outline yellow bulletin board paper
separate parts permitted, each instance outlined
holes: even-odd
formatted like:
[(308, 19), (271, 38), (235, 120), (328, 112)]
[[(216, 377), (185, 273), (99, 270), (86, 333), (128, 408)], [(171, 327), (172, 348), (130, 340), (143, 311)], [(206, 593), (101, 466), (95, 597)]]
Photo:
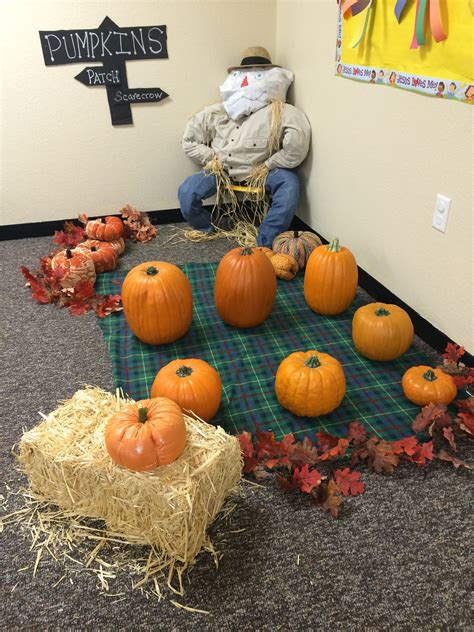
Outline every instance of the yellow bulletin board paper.
[(425, 44), (415, 48), (410, 47), (414, 36), (416, 16), (416, 0), (407, 1), (399, 24), (395, 12), (396, 0), (373, 0), (367, 28), (358, 46), (353, 47), (363, 29), (367, 14), (363, 11), (347, 19), (343, 19), (341, 3), (339, 8), (338, 33), (336, 55), (336, 75), (369, 83), (401, 88), (431, 96), (456, 100), (470, 104), (474, 103), (474, 18), (470, 0), (441, 0), (440, 5), (442, 22), (447, 38), (439, 42), (435, 40), (430, 28), (429, 20), (424, 24)]

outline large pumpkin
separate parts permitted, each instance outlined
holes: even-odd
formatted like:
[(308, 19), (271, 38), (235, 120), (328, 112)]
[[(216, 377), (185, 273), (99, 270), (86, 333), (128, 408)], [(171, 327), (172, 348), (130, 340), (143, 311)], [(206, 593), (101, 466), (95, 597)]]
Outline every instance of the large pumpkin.
[(242, 328), (257, 326), (265, 320), (271, 312), (276, 294), (276, 275), (270, 259), (256, 248), (244, 248), (238, 247), (229, 251), (221, 260), (216, 272), (214, 300), (217, 311), (224, 322), (235, 327)]
[(411, 320), (406, 311), (396, 305), (380, 303), (371, 303), (361, 307), (355, 312), (352, 323), (352, 337), (356, 350), (362, 355), (372, 360), (383, 361), (393, 360), (407, 351), (413, 340), (414, 328)]
[(402, 388), (405, 395), (408, 400), (417, 405), (424, 406), (430, 403), (447, 405), (453, 401), (457, 394), (457, 388), (452, 377), (439, 369), (421, 365), (412, 367), (407, 370), (403, 376), (402, 381)]
[(96, 279), (96, 275), (95, 266), (90, 255), (76, 249), (68, 249), (61, 251), (54, 256), (51, 261), (51, 266), (54, 271), (60, 267), (63, 271), (63, 275), (60, 279), (60, 283), (63, 288), (73, 288), (81, 282), (90, 281), (94, 283)]
[(108, 216), (103, 219), (91, 220), (86, 223), (86, 234), (91, 239), (97, 239), (103, 241), (113, 241), (118, 239), (123, 236), (124, 230), (123, 221), (118, 217), (112, 216)]
[(336, 409), (342, 401), (346, 390), (346, 383), (344, 373), (341, 365), (335, 358), (327, 354), (313, 351), (295, 352), (284, 359), (278, 368), (275, 381), (275, 391), (279, 403), (295, 415), (312, 417), (327, 414)]
[(163, 397), (129, 403), (108, 421), (105, 430), (105, 442), (108, 453), (114, 462), (129, 469), (137, 471), (149, 471), (172, 462), (181, 455), (186, 443), (186, 429), (183, 414), (179, 406), (175, 402)]
[(210, 421), (216, 414), (221, 402), (222, 383), (218, 372), (206, 362), (200, 359), (178, 359), (169, 363), (158, 372), (152, 385), (151, 396), (156, 397), (163, 396), (175, 401), (183, 410), (192, 412), (206, 422)]
[(118, 255), (115, 249), (110, 244), (113, 242), (107, 242), (89, 239), (77, 246), (76, 249), (89, 254), (93, 261), (95, 266), (96, 273), (113, 270), (117, 266), (118, 260)]
[(304, 280), (304, 295), (307, 303), (312, 310), (318, 313), (326, 315), (336, 315), (347, 309), (351, 303), (356, 293), (358, 280), (358, 271), (355, 259), (351, 252), (346, 248), (339, 245), (339, 241), (336, 237), (330, 244), (317, 247), (311, 254), (307, 263)]
[(191, 287), (187, 278), (183, 272), (174, 265), (166, 262), (153, 261), (140, 264), (132, 269), (125, 278), (122, 287), (122, 302), (126, 321), (135, 335), (142, 341), (149, 344), (164, 344), (173, 342), (182, 337), (189, 329), (192, 319), (193, 304)]
[(320, 238), (314, 233), (307, 231), (295, 231), (286, 231), (277, 236), (273, 241), (272, 248), (275, 253), (280, 253), (290, 255), (295, 258), (300, 269), (305, 266), (313, 250), (322, 244)]

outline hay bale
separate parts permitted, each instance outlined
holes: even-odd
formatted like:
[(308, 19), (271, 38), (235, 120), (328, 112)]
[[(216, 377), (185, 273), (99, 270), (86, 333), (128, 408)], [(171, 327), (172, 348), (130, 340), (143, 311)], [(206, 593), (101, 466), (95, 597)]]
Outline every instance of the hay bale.
[(206, 530), (222, 507), (226, 497), (237, 491), (242, 467), (240, 448), (237, 438), (227, 434), (221, 429), (185, 415), (188, 440), (185, 450), (175, 462), (151, 472), (134, 472), (114, 464), (106, 451), (104, 440), (104, 428), (111, 415), (122, 408), (128, 401), (97, 388), (87, 388), (78, 391), (38, 425), (23, 435), (20, 445), (19, 460), (35, 495), (77, 515), (105, 520), (109, 534), (118, 536), (131, 543), (153, 544), (165, 557), (182, 562), (192, 561), (206, 542)]

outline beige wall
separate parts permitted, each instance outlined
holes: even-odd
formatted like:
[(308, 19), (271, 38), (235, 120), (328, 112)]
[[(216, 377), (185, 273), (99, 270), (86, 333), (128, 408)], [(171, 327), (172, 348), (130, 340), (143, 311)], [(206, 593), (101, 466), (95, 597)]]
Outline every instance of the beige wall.
[[(368, 86), (333, 76), (337, 12), (336, 1), (277, 0), (277, 58), (279, 63), (292, 69), (296, 76), (292, 99), (309, 116), (313, 132), (311, 153), (302, 170), (306, 188), (300, 215), (326, 238), (338, 235), (352, 251), (362, 267), (435, 326), (474, 353), (473, 307), (473, 109), (463, 104), (416, 95), (379, 86)], [(437, 192), (452, 198), (447, 234), (443, 234), (431, 228), (432, 214)]]
[[(219, 98), (218, 87), (226, 77), (226, 67), (239, 61), (244, 47), (261, 44), (274, 53), (275, 33), (275, 0), (229, 1), (183, 0), (151, 1), (85, 1), (1, 0), (0, 5), (0, 45), (2, 67), (1, 102), (1, 179), (0, 225), (71, 218), (83, 211), (91, 215), (117, 211), (128, 202), (145, 211), (178, 207), (176, 192), (179, 183), (196, 168), (182, 153), (180, 142), (186, 120), (195, 111)], [(107, 14), (120, 26), (167, 25), (169, 59), (136, 61), (126, 64), (129, 87), (159, 86), (171, 96), (159, 104), (132, 105), (133, 126), (112, 127), (105, 88), (88, 88), (73, 78), (86, 64), (45, 67), (37, 31), (97, 27)]]

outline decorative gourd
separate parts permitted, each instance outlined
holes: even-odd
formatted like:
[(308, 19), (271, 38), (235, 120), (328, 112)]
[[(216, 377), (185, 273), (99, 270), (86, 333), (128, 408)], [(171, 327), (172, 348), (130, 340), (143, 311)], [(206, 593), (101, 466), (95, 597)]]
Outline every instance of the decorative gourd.
[(352, 337), (356, 350), (362, 355), (372, 360), (381, 361), (388, 361), (399, 357), (407, 351), (413, 340), (414, 328), (411, 320), (406, 311), (396, 305), (380, 303), (371, 303), (361, 307), (355, 312), (352, 323)]
[(124, 251), (125, 249), (125, 243), (124, 239), (121, 237), (116, 240), (111, 241), (107, 242), (116, 252), (119, 257)]
[(174, 401), (185, 411), (190, 411), (206, 422), (210, 421), (216, 414), (221, 402), (222, 383), (218, 372), (205, 361), (198, 359), (178, 359), (169, 363), (158, 372), (153, 383), (151, 391), (151, 397), (166, 397)]
[(118, 412), (114, 414), (107, 424), (105, 430), (105, 445), (110, 456), (115, 463), (132, 470), (139, 471), (149, 471), (172, 462), (180, 456), (186, 444), (186, 429), (183, 414), (179, 406), (168, 398), (160, 397), (128, 404)]
[(313, 250), (322, 244), (320, 238), (315, 234), (308, 231), (304, 231), (290, 230), (282, 233), (275, 238), (272, 245), (272, 249), (276, 253), (288, 254), (295, 258), (300, 269), (304, 268)]
[(402, 389), (407, 399), (413, 403), (420, 406), (424, 406), (430, 403), (447, 405), (453, 401), (457, 394), (457, 388), (452, 377), (439, 369), (421, 365), (409, 368), (402, 377)]
[(296, 260), (291, 255), (283, 254), (275, 254), (270, 260), (274, 268), (277, 277), (286, 280), (292, 280), (296, 275), (298, 271), (298, 264)]
[(191, 287), (185, 274), (176, 266), (167, 262), (152, 261), (140, 264), (132, 269), (125, 278), (122, 287), (122, 302), (126, 321), (135, 335), (142, 341), (149, 344), (165, 344), (173, 342), (182, 337), (189, 329), (192, 319), (193, 304)]
[(327, 414), (336, 409), (343, 400), (346, 389), (346, 383), (344, 373), (341, 365), (335, 358), (327, 354), (313, 351), (295, 352), (286, 357), (278, 368), (275, 381), (275, 391), (279, 403), (295, 415), (312, 417)]
[(112, 216), (108, 216), (103, 219), (91, 220), (86, 223), (86, 233), (89, 238), (104, 241), (113, 241), (119, 239), (124, 234), (124, 228), (122, 220), (118, 217)]
[(255, 248), (244, 248), (238, 247), (229, 251), (221, 260), (216, 272), (214, 295), (214, 300), (217, 311), (224, 322), (235, 327), (242, 328), (257, 326), (265, 320), (271, 312), (276, 294), (276, 275), (270, 259), (260, 251)]
[(258, 246), (254, 248), (264, 253), (270, 260), (275, 254), (272, 249), (264, 246)]
[(110, 244), (112, 243), (96, 240), (86, 240), (86, 241), (78, 245), (76, 249), (89, 254), (93, 261), (95, 266), (96, 273), (113, 270), (117, 266), (118, 260), (118, 255), (114, 248)]
[(64, 273), (60, 279), (60, 285), (64, 288), (73, 288), (79, 283), (87, 281), (95, 282), (96, 278), (96, 273), (94, 263), (90, 255), (82, 252), (76, 248), (74, 249), (68, 249), (61, 251), (54, 256), (51, 261), (51, 266), (53, 270), (58, 269), (60, 266)]
[(330, 244), (317, 247), (310, 256), (306, 266), (304, 282), (304, 295), (307, 303), (312, 310), (318, 313), (326, 315), (336, 315), (347, 309), (351, 303), (357, 290), (358, 276), (357, 264), (353, 255), (348, 249), (339, 245), (339, 241), (336, 237)]

